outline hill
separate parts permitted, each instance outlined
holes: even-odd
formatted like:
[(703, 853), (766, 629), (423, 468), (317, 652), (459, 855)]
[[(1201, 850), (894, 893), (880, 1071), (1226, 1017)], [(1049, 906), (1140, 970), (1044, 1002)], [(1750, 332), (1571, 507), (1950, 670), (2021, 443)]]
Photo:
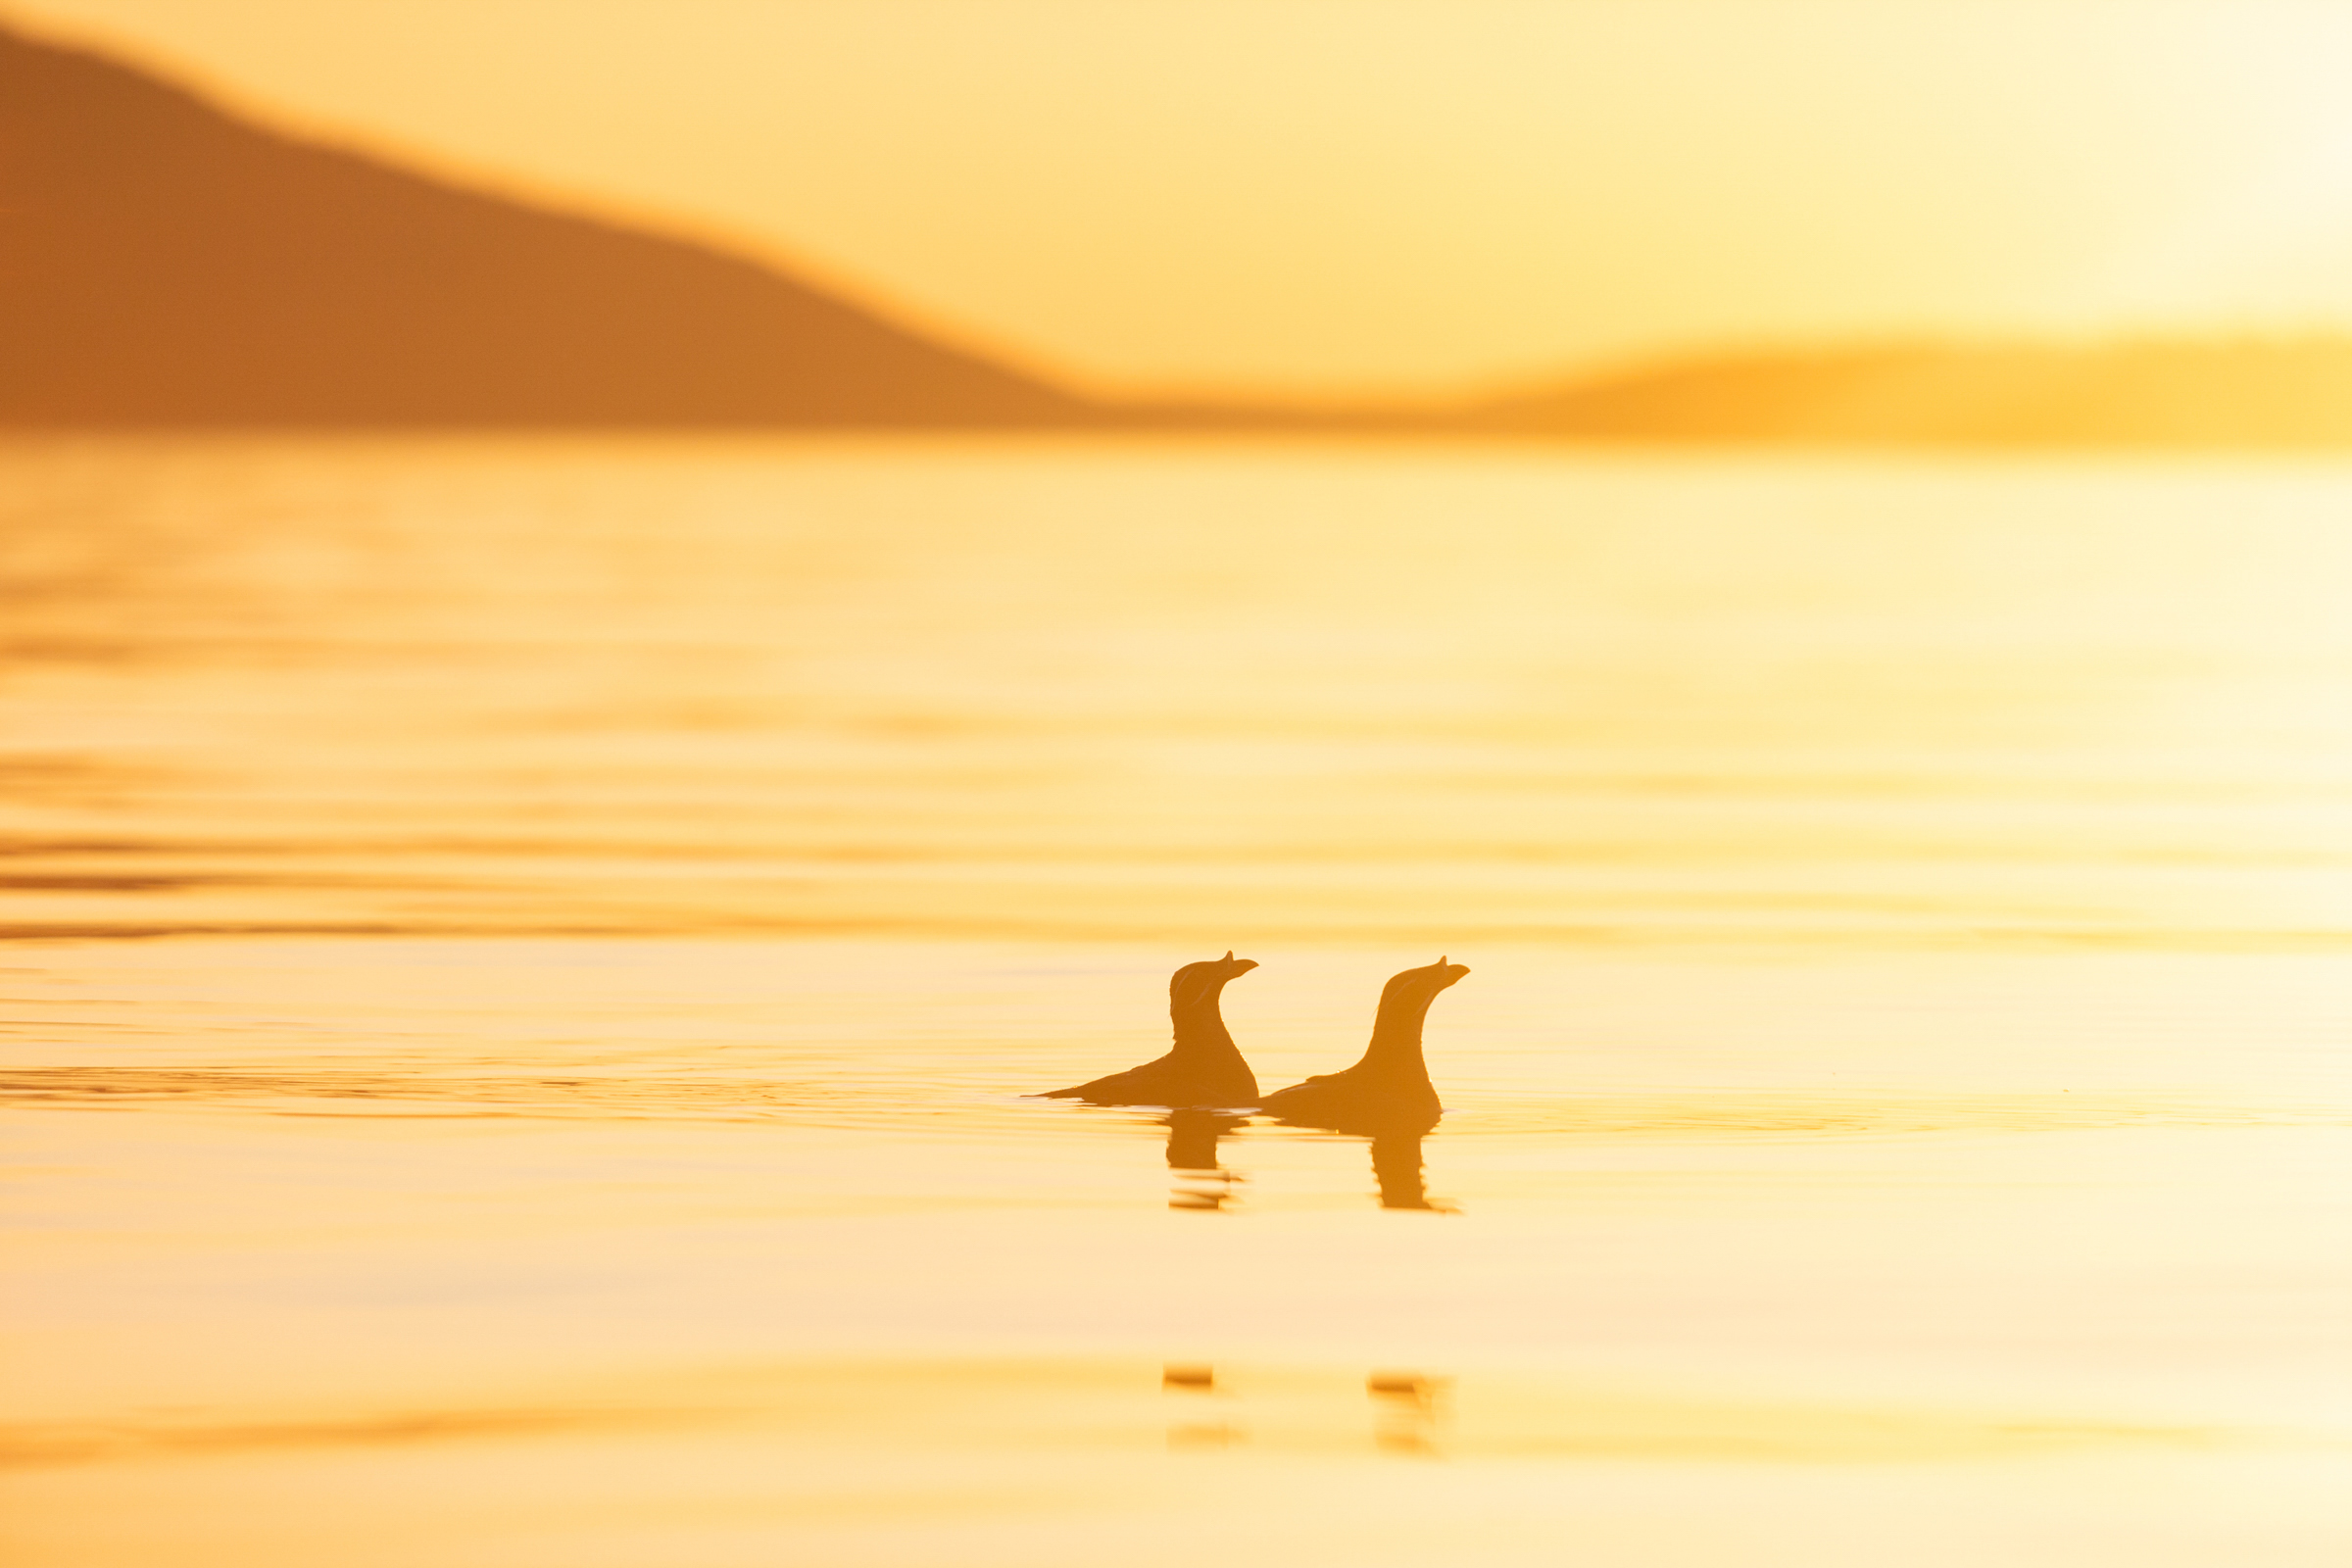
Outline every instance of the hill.
[(1652, 365), (1449, 408), (1259, 408), (1237, 402), (1098, 403), (929, 338), (768, 267), (705, 246), (486, 194), (254, 125), (138, 69), (0, 30), (0, 426), (1054, 427), (1852, 446), (2201, 448), (2352, 448), (2352, 339), (2121, 343), (2099, 346), (1920, 344), (1725, 355)]
[(1587, 439), (1884, 446), (2187, 448), (2324, 448), (2352, 446), (2352, 342), (2331, 336), (2293, 341), (2163, 341), (2085, 346), (1905, 346), (1747, 354), (1656, 365), (1488, 402), (1455, 416), (1456, 427), (1499, 433)]
[(1088, 423), (1102, 416), (1091, 404), (1009, 368), (934, 342), (771, 269), (705, 247), (486, 195), (249, 124), (174, 86), (113, 61), (0, 31), (0, 425), (1038, 425)]

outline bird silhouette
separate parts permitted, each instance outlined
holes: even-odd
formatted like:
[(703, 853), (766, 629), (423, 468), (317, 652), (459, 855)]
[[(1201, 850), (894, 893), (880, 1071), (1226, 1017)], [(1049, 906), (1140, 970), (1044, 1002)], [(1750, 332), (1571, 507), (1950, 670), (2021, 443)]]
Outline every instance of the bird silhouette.
[(1357, 1064), (1338, 1073), (1316, 1076), (1263, 1098), (1258, 1103), (1263, 1113), (1289, 1124), (1369, 1134), (1425, 1131), (1437, 1122), (1443, 1109), (1427, 1072), (1422, 1046), (1423, 1021), (1435, 997), (1470, 972), (1466, 966), (1450, 964), (1443, 957), (1435, 964), (1398, 973), (1384, 986), (1368, 1049)]
[(1236, 958), (1230, 951), (1223, 958), (1188, 964), (1176, 971), (1170, 981), (1170, 1011), (1174, 1041), (1170, 1053), (1133, 1069), (1045, 1094), (1039, 1098), (1076, 1099), (1093, 1104), (1183, 1107), (1249, 1106), (1258, 1102), (1258, 1087), (1253, 1073), (1237, 1048), (1220, 1014), (1220, 992), (1229, 981), (1258, 966), (1253, 960)]

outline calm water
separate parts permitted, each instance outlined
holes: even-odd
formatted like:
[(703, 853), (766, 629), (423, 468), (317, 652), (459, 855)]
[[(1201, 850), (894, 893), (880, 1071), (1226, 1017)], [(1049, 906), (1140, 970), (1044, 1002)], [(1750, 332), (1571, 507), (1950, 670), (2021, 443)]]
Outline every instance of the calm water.
[[(502, 1568), (1164, 1564), (2341, 1564), (2352, 1535), (2352, 467), (1613, 457), (1300, 447), (381, 441), (0, 446), (0, 1121), (7, 1143), (0, 1544), (11, 1564)], [(1227, 991), (1226, 1017), (1269, 1088), (1353, 1059), (1384, 977), (1446, 953), (1474, 971), (1434, 1009), (1429, 1055), (1449, 1114), (1421, 1147), (1020, 1099), (1157, 1054), (1168, 971), (1232, 947), (1265, 965)]]

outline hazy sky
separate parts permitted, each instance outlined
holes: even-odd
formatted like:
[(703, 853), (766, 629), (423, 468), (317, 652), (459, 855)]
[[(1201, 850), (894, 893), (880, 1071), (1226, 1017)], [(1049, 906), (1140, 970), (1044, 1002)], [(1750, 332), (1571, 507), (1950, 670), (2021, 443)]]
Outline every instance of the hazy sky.
[(1692, 346), (1893, 333), (2352, 325), (2352, 3), (2269, 0), (0, 0), (0, 17), (176, 69), (247, 110), (493, 184), (659, 220), (780, 260), (936, 328), (1104, 387), (1346, 392), (1465, 386)]

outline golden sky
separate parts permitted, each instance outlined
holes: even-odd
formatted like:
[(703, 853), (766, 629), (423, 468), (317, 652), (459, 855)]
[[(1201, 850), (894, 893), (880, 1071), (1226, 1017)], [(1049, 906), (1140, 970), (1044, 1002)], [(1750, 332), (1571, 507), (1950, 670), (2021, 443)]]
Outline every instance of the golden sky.
[(2297, 329), (2352, 323), (2352, 5), (2326, 0), (0, 0), (0, 18), (163, 65), (268, 118), (499, 186), (656, 220), (777, 259), (936, 328), (1106, 389), (1327, 394), (1446, 390), (1698, 346), (1893, 334)]

